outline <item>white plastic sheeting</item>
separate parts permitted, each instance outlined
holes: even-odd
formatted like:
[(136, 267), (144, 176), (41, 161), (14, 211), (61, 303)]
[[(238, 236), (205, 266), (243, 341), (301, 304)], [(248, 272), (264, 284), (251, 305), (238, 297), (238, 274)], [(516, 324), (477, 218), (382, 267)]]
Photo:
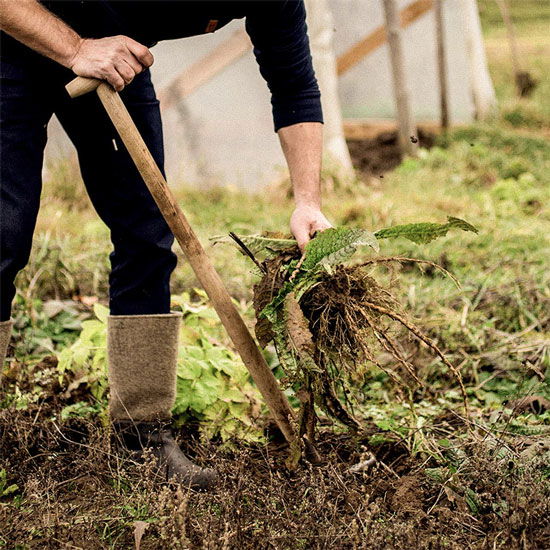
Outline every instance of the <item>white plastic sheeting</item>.
[[(272, 123), (269, 91), (259, 73), (253, 54), (249, 52), (200, 88), (176, 107), (164, 113), (164, 124), (168, 178), (172, 184), (185, 183), (200, 186), (215, 183), (255, 188), (280, 176), (284, 161)], [(383, 45), (339, 78), (339, 92), (344, 116), (348, 118), (394, 118), (395, 110), (387, 45)], [(405, 57), (413, 111), (416, 120), (437, 120), (439, 115), (434, 12), (429, 11), (403, 30)], [(444, 4), (449, 74), (449, 100), (451, 123), (472, 121), (474, 114), (470, 63), (466, 37), (478, 33), (478, 48), (482, 41), (478, 26), (465, 33), (464, 1), (448, 0)], [(198, 60), (244, 25), (243, 21), (235, 21), (214, 34), (161, 43), (153, 48), (155, 63), (152, 69), (156, 89), (161, 89), (193, 62)], [(381, 2), (377, 0), (329, 0), (334, 19), (334, 42), (336, 54), (340, 54), (384, 22)], [(53, 138), (48, 148), (49, 156), (67, 153), (66, 139), (60, 137), (60, 130), (53, 124), (50, 133)], [(484, 60), (478, 58), (477, 73), (481, 72), (487, 94), (491, 95), (492, 88)], [(399, 8), (405, 8), (413, 0), (399, 0)]]

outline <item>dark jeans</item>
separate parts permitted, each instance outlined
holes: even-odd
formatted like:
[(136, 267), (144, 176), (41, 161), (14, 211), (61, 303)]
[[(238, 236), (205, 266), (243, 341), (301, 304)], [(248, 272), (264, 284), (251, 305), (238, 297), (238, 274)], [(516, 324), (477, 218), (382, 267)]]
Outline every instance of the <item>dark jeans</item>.
[[(46, 125), (54, 112), (77, 149), (82, 177), (96, 211), (110, 229), (114, 250), (111, 255), (110, 306), (112, 314), (169, 313), (170, 301), (169, 280), (177, 259), (170, 249), (174, 238), (94, 92), (73, 100), (65, 93), (64, 86), (74, 76), (70, 71), (29, 51), (29, 55), (9, 56), (0, 61), (0, 125), (0, 321), (10, 318), (11, 304), (15, 294), (14, 279), (28, 261), (40, 201), (43, 152), (47, 137)], [(130, 113), (159, 166), (163, 169), (163, 145), (159, 107), (149, 73), (145, 72), (138, 76), (121, 94)]]

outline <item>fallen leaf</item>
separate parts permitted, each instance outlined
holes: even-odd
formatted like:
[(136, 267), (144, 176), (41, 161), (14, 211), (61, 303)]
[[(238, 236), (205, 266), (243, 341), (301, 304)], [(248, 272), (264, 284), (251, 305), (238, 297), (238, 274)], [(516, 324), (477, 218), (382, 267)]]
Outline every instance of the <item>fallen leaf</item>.
[(144, 534), (146, 530), (149, 526), (149, 523), (142, 521), (136, 521), (133, 523), (134, 527), (134, 534), (135, 546), (135, 550), (140, 550), (141, 546), (141, 541)]

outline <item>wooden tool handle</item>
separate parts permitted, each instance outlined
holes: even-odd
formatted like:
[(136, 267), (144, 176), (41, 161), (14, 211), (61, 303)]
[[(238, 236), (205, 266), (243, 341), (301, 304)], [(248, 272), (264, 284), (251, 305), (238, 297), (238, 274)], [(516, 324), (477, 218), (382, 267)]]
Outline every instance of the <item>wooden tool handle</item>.
[[(195, 274), (208, 295), (220, 319), (267, 404), (274, 418), (289, 444), (296, 440), (296, 435), (293, 425), (293, 412), (290, 405), (252, 336), (232, 301), (228, 292), (169, 188), (167, 183), (138, 130), (118, 93), (108, 83), (102, 82), (97, 87), (97, 94), (167, 223), (181, 247)], [(85, 86), (79, 85), (81, 91)]]
[(77, 77), (66, 85), (65, 87), (71, 98), (75, 98), (84, 95), (97, 89), (102, 82), (101, 80), (90, 78), (81, 77)]

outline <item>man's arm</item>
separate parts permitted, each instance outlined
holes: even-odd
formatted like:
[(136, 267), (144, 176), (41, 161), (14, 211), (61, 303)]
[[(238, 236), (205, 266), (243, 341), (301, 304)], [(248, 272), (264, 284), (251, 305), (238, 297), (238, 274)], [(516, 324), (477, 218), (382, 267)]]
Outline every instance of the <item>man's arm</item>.
[(290, 176), (293, 187), (296, 207), (291, 217), (290, 226), (302, 252), (313, 233), (332, 226), (321, 212), (321, 202), (320, 179), (322, 151), (322, 124), (317, 122), (305, 122), (281, 128), (278, 132), (282, 148), (289, 168)]
[(314, 232), (328, 228), (330, 224), (320, 210), (320, 176), (322, 152), (322, 114), (319, 89), (314, 75), (307, 34), (303, 0), (278, 0), (269, 2), (257, 2), (258, 12), (247, 17), (246, 27), (254, 45), (254, 52), (262, 75), (267, 82), (272, 96), (273, 116), (275, 129), (278, 133), (287, 162), (293, 186), (296, 206), (291, 218), (291, 229), (302, 251)]
[(153, 56), (146, 47), (126, 36), (117, 36), (98, 39), (87, 39), (81, 37), (65, 23), (45, 8), (36, 0), (0, 0), (0, 29), (30, 48), (72, 70), (78, 75), (106, 80), (119, 92), (138, 74), (153, 63)]

